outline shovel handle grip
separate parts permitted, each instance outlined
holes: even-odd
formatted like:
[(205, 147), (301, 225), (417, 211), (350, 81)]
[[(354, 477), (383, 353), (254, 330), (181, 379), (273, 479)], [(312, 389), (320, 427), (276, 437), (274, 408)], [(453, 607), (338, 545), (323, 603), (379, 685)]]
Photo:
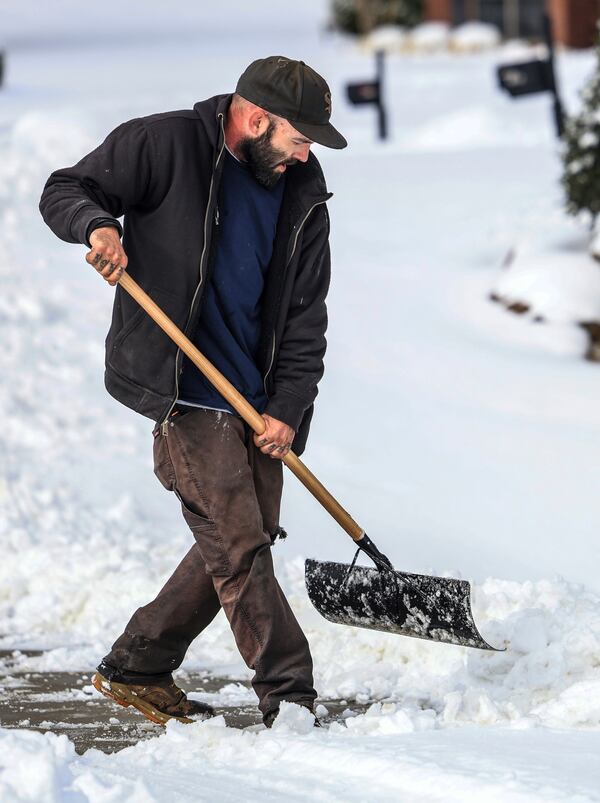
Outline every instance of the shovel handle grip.
[[(231, 405), (256, 434), (261, 435), (266, 430), (264, 419), (185, 335), (126, 271), (117, 282), (140, 305), (155, 322), (175, 343), (197, 367), (216, 389)], [(354, 541), (358, 541), (364, 536), (364, 530), (353, 519), (298, 457), (291, 450), (283, 457), (283, 461), (300, 481), (350, 536)]]

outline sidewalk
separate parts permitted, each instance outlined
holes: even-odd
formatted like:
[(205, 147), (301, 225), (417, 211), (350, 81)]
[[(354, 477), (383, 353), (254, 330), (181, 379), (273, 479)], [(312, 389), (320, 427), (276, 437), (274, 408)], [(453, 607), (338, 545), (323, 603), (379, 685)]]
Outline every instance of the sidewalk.
[[(0, 726), (7, 728), (22, 728), (42, 732), (64, 733), (72, 740), (78, 753), (82, 754), (91, 747), (107, 753), (112, 753), (165, 732), (163, 728), (150, 722), (138, 713), (112, 703), (99, 695), (91, 685), (92, 673), (57, 672), (10, 672), (0, 675)], [(186, 692), (207, 695), (219, 695), (219, 700), (223, 700), (222, 690), (235, 682), (230, 678), (177, 673), (177, 682)], [(214, 704), (217, 715), (224, 715), (228, 727), (242, 728), (261, 723), (262, 718), (255, 704)], [(321, 701), (330, 713), (323, 719), (327, 722), (343, 719), (342, 714), (348, 707), (345, 701)], [(352, 703), (352, 712), (364, 713), (369, 704)], [(236, 682), (240, 688), (239, 699), (250, 686), (248, 682)], [(0, 660), (11, 657), (10, 651), (0, 651)], [(31, 651), (26, 654), (42, 654)]]

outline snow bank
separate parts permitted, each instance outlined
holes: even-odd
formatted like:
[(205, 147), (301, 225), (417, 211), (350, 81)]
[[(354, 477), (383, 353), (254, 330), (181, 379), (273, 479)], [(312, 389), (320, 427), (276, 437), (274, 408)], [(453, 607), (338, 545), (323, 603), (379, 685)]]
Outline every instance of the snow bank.
[(75, 748), (65, 735), (43, 734), (13, 730), (12, 731), (0, 730), (0, 799), (6, 803), (17, 801), (30, 801), (34, 803), (41, 801), (55, 802), (63, 799), (61, 792), (72, 784), (73, 777), (68, 765), (76, 759)]
[(544, 60), (548, 58), (548, 51), (547, 46), (543, 43), (533, 43), (526, 40), (515, 39), (511, 39), (502, 43), (497, 52), (498, 60), (500, 64), (507, 64), (520, 61), (524, 62), (536, 59)]
[(428, 53), (432, 53), (439, 52), (447, 48), (450, 40), (450, 28), (446, 23), (440, 22), (427, 22), (419, 25), (411, 30), (407, 40), (407, 47), (415, 52)]
[(536, 221), (522, 240), (517, 242), (491, 286), (490, 297), (523, 318), (522, 327), (530, 330), (529, 338), (547, 352), (555, 354), (596, 357), (592, 343), (582, 324), (591, 332), (600, 326), (600, 265), (587, 254), (585, 228), (578, 221), (561, 219), (553, 213), (546, 222)]
[(0, 729), (0, 799), (5, 803), (83, 803), (87, 801), (98, 803), (115, 803), (126, 800), (130, 803), (150, 803), (167, 798), (154, 796), (143, 780), (125, 778), (117, 780), (108, 773), (98, 773), (87, 769), (84, 762), (76, 755), (74, 746), (65, 735)]
[(382, 50), (388, 53), (397, 53), (403, 50), (407, 41), (407, 30), (397, 25), (384, 25), (376, 28), (360, 41), (362, 48), (368, 52), (376, 52)]
[(222, 717), (189, 726), (170, 722), (164, 734), (108, 756), (93, 749), (78, 758), (66, 737), (0, 730), (0, 794), (6, 803), (29, 802), (110, 803), (124, 800), (140, 803), (171, 800), (219, 801), (233, 803), (242, 797), (247, 801), (349, 801), (443, 801), (447, 803), (533, 803), (541, 800), (586, 803), (593, 800), (600, 773), (592, 752), (600, 747), (598, 734), (583, 736), (560, 733), (536, 735), (523, 730), (490, 730), (486, 735), (484, 753), (475, 749), (482, 736), (474, 729), (456, 730), (448, 741), (440, 731), (432, 730), (432, 720), (424, 715), (412, 718), (391, 706), (374, 706), (364, 715), (326, 729), (297, 727), (301, 713), (289, 707), (286, 723), (270, 731), (248, 732), (227, 728)]
[[(591, 688), (600, 689), (596, 667), (600, 658), (600, 597), (564, 580), (518, 583), (491, 579), (476, 588), (474, 604), (476, 622), (493, 645), (506, 648), (505, 652), (489, 653), (335, 625), (323, 620), (310, 604), (303, 585), (302, 563), (299, 559), (280, 566), (280, 580), (309, 639), (315, 663), (316, 685), (322, 697), (362, 702), (381, 701), (400, 707), (403, 716), (420, 720), (424, 711), (433, 728), (459, 724), (518, 724), (529, 727), (540, 726), (585, 727), (600, 726), (600, 708), (588, 705)], [(5, 599), (3, 626), (29, 623), (26, 640), (64, 644), (32, 658), (16, 651), (10, 658), (10, 666), (21, 671), (71, 669), (90, 671), (116, 636), (117, 612), (100, 602), (115, 578), (104, 564), (96, 565), (90, 580), (82, 580), (77, 555), (70, 562), (64, 550), (57, 562), (64, 562), (64, 576), (36, 582), (51, 598), (51, 615), (46, 615), (41, 601), (21, 583), (15, 585), (9, 608)], [(241, 678), (251, 675), (241, 663), (226, 622), (222, 614), (192, 647), (183, 668), (214, 671), (227, 667)], [(142, 567), (128, 567), (123, 575), (127, 582), (112, 591), (123, 624), (144, 590), (151, 598), (151, 581), (156, 582), (156, 571), (144, 581)], [(227, 705), (252, 702), (253, 694), (232, 683), (215, 695), (201, 694), (197, 699)], [(127, 567), (131, 557), (112, 548), (116, 563)], [(97, 588), (82, 603), (81, 585)], [(69, 582), (68, 574), (79, 576), (78, 583)], [(8, 555), (8, 562), (13, 572), (16, 564)], [(9, 636), (14, 644), (19, 635), (14, 632)], [(12, 609), (13, 616), (6, 618), (6, 608)]]
[(501, 272), (493, 286), (493, 292), (508, 305), (520, 303), (528, 308), (527, 313), (531, 317), (557, 323), (576, 323), (586, 321), (600, 321), (600, 266), (585, 253), (577, 254), (557, 252), (521, 257), (517, 255), (513, 262)]
[(306, 602), (303, 606), (297, 592), (292, 596), (308, 634), (315, 657), (318, 688), (323, 696), (353, 700), (390, 700), (399, 703), (405, 713), (419, 717), (423, 709), (439, 725), (460, 723), (483, 724), (513, 723), (554, 726), (561, 716), (562, 727), (599, 726), (598, 706), (589, 706), (589, 683), (600, 693), (600, 681), (596, 668), (600, 655), (600, 597), (563, 580), (521, 584), (490, 579), (476, 590), (475, 619), (493, 645), (507, 647), (505, 652), (494, 653), (439, 645), (316, 621)]
[(478, 52), (484, 50), (495, 48), (500, 44), (501, 38), (499, 30), (494, 26), (489, 24), (478, 22), (469, 22), (458, 26), (451, 31), (450, 38), (450, 47), (454, 50), (460, 52)]
[(412, 52), (430, 54), (450, 50), (456, 53), (474, 53), (497, 48), (501, 41), (500, 33), (495, 26), (478, 22), (470, 22), (451, 28), (444, 22), (429, 22), (421, 24), (410, 30), (397, 25), (383, 25), (376, 28), (360, 40), (361, 48), (368, 52), (384, 51), (391, 54), (408, 53)]
[(415, 126), (407, 133), (402, 135), (402, 146), (406, 151), (415, 153), (466, 152), (492, 148), (496, 149), (508, 146), (517, 139), (525, 147), (539, 146), (547, 138), (544, 131), (537, 129), (523, 129), (521, 122), (508, 116), (501, 116), (493, 109), (482, 105), (468, 104), (460, 108)]

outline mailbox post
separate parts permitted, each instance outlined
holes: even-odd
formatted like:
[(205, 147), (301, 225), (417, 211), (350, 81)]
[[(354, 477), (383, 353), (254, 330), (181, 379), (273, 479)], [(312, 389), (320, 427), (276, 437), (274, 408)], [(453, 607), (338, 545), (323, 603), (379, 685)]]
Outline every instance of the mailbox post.
[(377, 109), (378, 129), (378, 135), (381, 140), (386, 140), (388, 135), (387, 118), (387, 111), (384, 103), (383, 96), (385, 57), (384, 51), (378, 51), (376, 54), (376, 78), (371, 81), (358, 82), (347, 84), (347, 98), (352, 105), (365, 105), (370, 104), (375, 105)]
[(544, 92), (550, 92), (553, 97), (553, 110), (555, 126), (558, 138), (562, 137), (564, 130), (564, 111), (557, 87), (554, 65), (554, 48), (551, 22), (549, 16), (545, 14), (544, 19), (545, 38), (548, 49), (548, 58), (544, 60), (540, 59), (500, 66), (497, 71), (497, 76), (500, 87), (509, 93), (510, 97), (517, 97)]

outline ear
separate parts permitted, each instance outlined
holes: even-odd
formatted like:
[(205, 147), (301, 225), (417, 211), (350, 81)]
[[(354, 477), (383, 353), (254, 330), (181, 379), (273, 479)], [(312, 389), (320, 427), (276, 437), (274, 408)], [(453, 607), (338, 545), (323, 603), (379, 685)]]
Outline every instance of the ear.
[(267, 129), (269, 125), (269, 119), (266, 112), (259, 107), (255, 107), (249, 116), (247, 122), (250, 136), (257, 137), (263, 134)]

